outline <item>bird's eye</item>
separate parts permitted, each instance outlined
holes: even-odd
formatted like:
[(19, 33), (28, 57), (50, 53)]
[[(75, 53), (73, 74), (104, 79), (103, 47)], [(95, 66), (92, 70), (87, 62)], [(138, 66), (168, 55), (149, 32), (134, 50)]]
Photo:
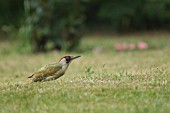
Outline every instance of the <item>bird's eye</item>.
[(70, 59), (70, 56), (67, 56), (65, 57), (67, 61), (68, 60)]

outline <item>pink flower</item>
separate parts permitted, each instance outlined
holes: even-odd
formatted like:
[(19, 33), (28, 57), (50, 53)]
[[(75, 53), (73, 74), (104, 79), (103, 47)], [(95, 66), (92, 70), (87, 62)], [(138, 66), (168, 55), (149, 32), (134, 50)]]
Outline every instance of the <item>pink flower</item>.
[(147, 49), (148, 48), (148, 44), (145, 42), (141, 42), (138, 44), (138, 48), (141, 50)]
[(115, 44), (114, 48), (118, 51), (123, 51), (128, 49), (128, 44), (124, 43), (125, 44), (116, 43), (118, 44)]
[(124, 49), (123, 45), (119, 43), (115, 44), (114, 48), (118, 51), (123, 51)]

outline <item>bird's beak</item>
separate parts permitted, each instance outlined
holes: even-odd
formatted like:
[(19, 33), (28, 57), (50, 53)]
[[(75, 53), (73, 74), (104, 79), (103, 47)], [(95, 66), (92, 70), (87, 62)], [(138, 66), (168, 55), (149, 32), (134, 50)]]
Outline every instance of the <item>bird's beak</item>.
[(72, 55), (71, 60), (73, 60), (82, 56), (73, 56)]

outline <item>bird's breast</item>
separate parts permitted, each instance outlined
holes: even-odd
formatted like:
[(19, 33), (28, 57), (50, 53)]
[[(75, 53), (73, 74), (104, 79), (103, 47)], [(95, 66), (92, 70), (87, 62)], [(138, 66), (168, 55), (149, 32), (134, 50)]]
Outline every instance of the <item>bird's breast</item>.
[(65, 71), (67, 70), (68, 66), (69, 65), (63, 65), (62, 67), (62, 71), (66, 72)]

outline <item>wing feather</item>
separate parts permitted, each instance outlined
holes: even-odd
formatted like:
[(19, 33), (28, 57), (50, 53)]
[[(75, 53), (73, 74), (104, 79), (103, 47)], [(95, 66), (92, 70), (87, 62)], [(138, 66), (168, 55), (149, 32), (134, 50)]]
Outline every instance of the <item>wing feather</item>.
[(31, 78), (39, 78), (51, 76), (60, 70), (62, 67), (61, 65), (54, 63), (56, 64), (49, 64), (41, 68), (33, 74)]

